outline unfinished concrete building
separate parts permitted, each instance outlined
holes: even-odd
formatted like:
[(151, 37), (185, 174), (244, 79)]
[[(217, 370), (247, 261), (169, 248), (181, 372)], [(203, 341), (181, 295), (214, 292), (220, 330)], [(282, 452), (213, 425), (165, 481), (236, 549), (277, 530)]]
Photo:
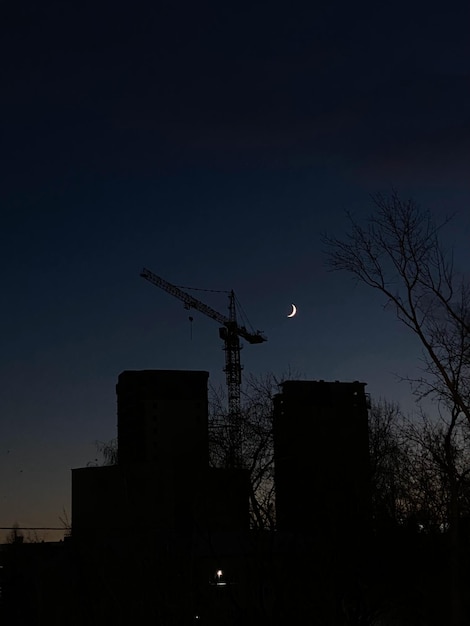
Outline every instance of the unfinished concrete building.
[(316, 381), (286, 381), (281, 386), (281, 393), (275, 397), (274, 431), (275, 458), (276, 510), (277, 528), (281, 531), (301, 531), (326, 536), (345, 536), (368, 527), (370, 518), (370, 494), (367, 397), (364, 383), (356, 382), (351, 383)]
[(208, 417), (208, 373), (203, 371), (158, 370), (124, 371), (119, 375), (117, 387), (118, 464), (113, 466), (80, 468), (72, 470), (72, 524), (74, 536), (115, 535), (135, 531), (137, 525), (141, 532), (168, 531), (190, 532), (197, 528), (206, 528), (213, 531), (248, 529), (249, 521), (247, 473), (242, 471), (209, 468)]

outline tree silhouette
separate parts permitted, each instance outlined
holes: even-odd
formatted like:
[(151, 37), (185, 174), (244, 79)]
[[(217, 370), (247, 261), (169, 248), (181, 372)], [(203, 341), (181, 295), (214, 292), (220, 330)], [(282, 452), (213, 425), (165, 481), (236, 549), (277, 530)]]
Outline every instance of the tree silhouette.
[(424, 364), (421, 377), (410, 380), (419, 398), (430, 396), (440, 401), (455, 422), (462, 414), (470, 425), (470, 284), (454, 269), (452, 252), (446, 250), (440, 238), (443, 226), (450, 220), (436, 226), (429, 211), (422, 210), (413, 200), (403, 201), (394, 193), (389, 197), (378, 195), (373, 198), (376, 210), (362, 227), (349, 213), (350, 233), (343, 239), (325, 236), (327, 262), (332, 269), (349, 272), (360, 282), (383, 293), (387, 307), (393, 309), (398, 319), (417, 336), (422, 347)]
[[(394, 191), (390, 196), (377, 195), (373, 197), (374, 211), (362, 226), (349, 213), (350, 231), (343, 239), (324, 236), (327, 260), (331, 269), (348, 272), (358, 281), (380, 292), (384, 297), (386, 307), (393, 310), (398, 320), (418, 338), (422, 349), (422, 362), (421, 375), (414, 379), (406, 378), (411, 384), (419, 401), (428, 396), (437, 402), (439, 419), (434, 421), (426, 419), (420, 431), (409, 427), (407, 435), (420, 452), (419, 459), (423, 464), (418, 474), (422, 480), (429, 475), (428, 468), (438, 468), (442, 475), (441, 484), (447, 485), (445, 509), (448, 521), (451, 551), (450, 568), (454, 624), (460, 623), (460, 601), (458, 597), (459, 555), (459, 524), (465, 499), (463, 492), (467, 482), (466, 454), (470, 421), (470, 284), (454, 267), (452, 250), (447, 250), (442, 240), (442, 232), (449, 218), (437, 225), (430, 212), (422, 209), (412, 200), (403, 201)], [(422, 491), (429, 497), (435, 484), (435, 473), (431, 472), (432, 480), (424, 484), (415, 483), (416, 492)]]
[[(249, 472), (250, 494), (250, 515), (252, 528), (261, 529), (274, 528), (275, 522), (274, 491), (274, 457), (273, 434), (273, 397), (277, 393), (280, 380), (272, 372), (261, 377), (248, 376), (242, 390), (242, 403), (240, 420), (242, 465)], [(210, 393), (209, 410), (209, 436), (210, 464), (214, 467), (229, 467), (230, 457), (229, 418), (223, 389), (212, 389)]]

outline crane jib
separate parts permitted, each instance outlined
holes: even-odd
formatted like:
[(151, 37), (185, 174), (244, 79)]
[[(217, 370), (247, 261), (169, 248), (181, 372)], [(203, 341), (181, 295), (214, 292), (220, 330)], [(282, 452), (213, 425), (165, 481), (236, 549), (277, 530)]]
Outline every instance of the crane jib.
[(240, 347), (239, 336), (251, 344), (257, 344), (268, 340), (261, 331), (251, 332), (244, 326), (238, 326), (236, 318), (235, 294), (231, 290), (229, 298), (229, 317), (225, 316), (206, 304), (148, 270), (144, 268), (140, 275), (151, 283), (184, 302), (185, 308), (192, 308), (215, 320), (223, 327), (219, 331), (220, 338), (224, 341), (226, 382), (228, 393), (228, 403), (230, 450), (227, 463), (238, 466), (243, 465), (242, 459), (243, 455), (240, 428), (240, 392), (242, 367), (240, 361)]

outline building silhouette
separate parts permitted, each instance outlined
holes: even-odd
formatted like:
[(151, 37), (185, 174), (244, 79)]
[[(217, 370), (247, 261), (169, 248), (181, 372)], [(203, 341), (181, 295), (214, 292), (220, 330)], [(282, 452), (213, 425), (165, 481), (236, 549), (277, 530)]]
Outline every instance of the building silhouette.
[[(376, 615), (392, 606), (401, 607), (403, 619), (381, 624), (443, 624), (446, 604), (438, 593), (425, 593), (422, 588), (441, 589), (446, 583), (445, 573), (439, 578), (433, 568), (435, 539), (422, 536), (374, 536), (371, 530), (370, 483), (368, 449), (368, 399), (363, 382), (285, 381), (274, 399), (273, 421), (277, 530), (257, 531), (249, 530), (249, 476), (246, 470), (209, 467), (207, 372), (170, 370), (122, 371), (117, 382), (118, 455), (116, 465), (72, 469), (72, 537), (60, 544), (17, 544), (0, 548), (0, 585), (5, 591), (0, 616), (8, 625), (57, 626), (65, 623), (75, 626), (92, 623), (114, 626), (149, 622), (163, 625), (184, 626), (189, 624), (279, 626), (287, 623), (350, 624), (373, 624)], [(447, 562), (442, 547), (438, 563)]]
[(153, 370), (125, 371), (119, 375), (116, 387), (117, 398), (118, 464), (122, 466), (137, 464), (159, 465), (159, 471), (169, 468), (176, 477), (182, 477), (185, 482), (191, 474), (205, 470), (209, 462), (208, 437), (208, 372), (201, 371)]
[(135, 533), (137, 526), (142, 532), (167, 531), (191, 532), (198, 528), (215, 530), (247, 530), (249, 525), (248, 491), (249, 485), (246, 471), (209, 467), (208, 410), (208, 373), (203, 371), (159, 370), (142, 370), (121, 372), (116, 388), (117, 397), (118, 461), (114, 466), (80, 468), (72, 470), (72, 529), (75, 538), (86, 538)]
[(368, 434), (368, 398), (365, 392), (365, 384), (359, 382), (287, 381), (281, 384), (281, 391), (274, 399), (274, 444), (276, 500), (276, 524), (278, 530), (316, 533), (324, 536), (349, 537), (353, 534), (368, 528), (370, 520), (370, 484)]

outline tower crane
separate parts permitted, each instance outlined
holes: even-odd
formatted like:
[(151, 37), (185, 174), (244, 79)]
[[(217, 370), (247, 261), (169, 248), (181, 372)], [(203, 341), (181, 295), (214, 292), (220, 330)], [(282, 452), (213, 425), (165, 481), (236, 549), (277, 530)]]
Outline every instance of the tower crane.
[(236, 313), (236, 301), (234, 291), (229, 291), (229, 317), (221, 313), (150, 271), (144, 267), (140, 275), (153, 284), (182, 301), (187, 309), (194, 309), (215, 320), (220, 325), (219, 336), (224, 341), (225, 361), (225, 371), (228, 396), (229, 434), (229, 463), (233, 465), (239, 464), (241, 460), (241, 412), (240, 399), (241, 377), (240, 338), (244, 339), (251, 344), (258, 344), (268, 340), (262, 331), (251, 332), (244, 326), (238, 324)]

